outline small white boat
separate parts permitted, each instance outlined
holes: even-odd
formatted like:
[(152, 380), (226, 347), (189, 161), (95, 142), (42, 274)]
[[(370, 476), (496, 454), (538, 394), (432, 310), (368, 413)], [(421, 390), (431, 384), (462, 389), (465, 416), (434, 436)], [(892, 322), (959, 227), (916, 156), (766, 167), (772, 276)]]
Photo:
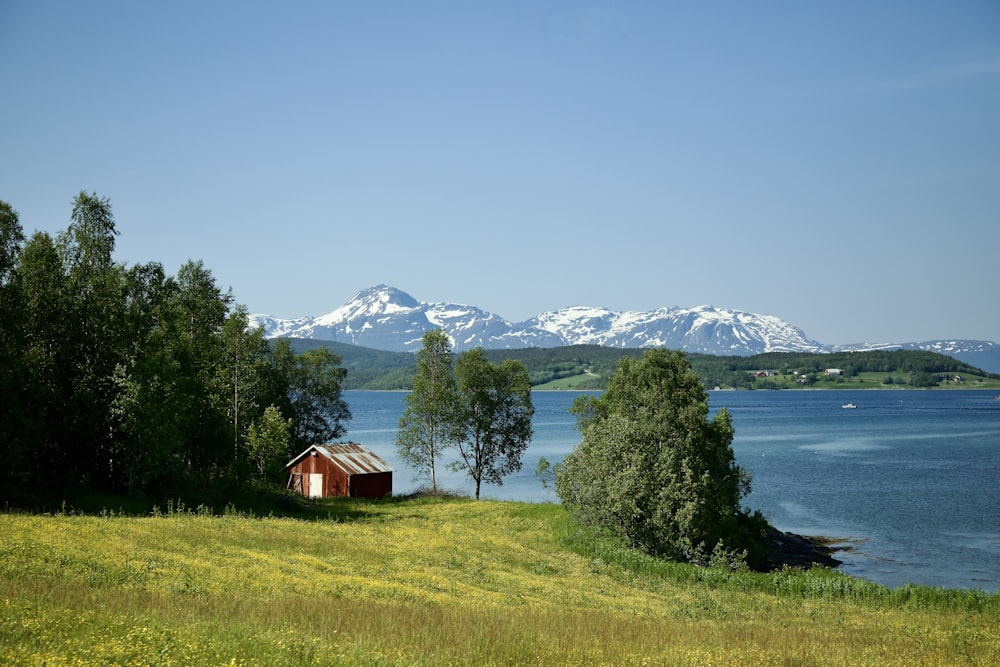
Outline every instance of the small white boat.
[(857, 405), (853, 403), (847, 403), (842, 405), (843, 410), (844, 409), (853, 409), (857, 408)]

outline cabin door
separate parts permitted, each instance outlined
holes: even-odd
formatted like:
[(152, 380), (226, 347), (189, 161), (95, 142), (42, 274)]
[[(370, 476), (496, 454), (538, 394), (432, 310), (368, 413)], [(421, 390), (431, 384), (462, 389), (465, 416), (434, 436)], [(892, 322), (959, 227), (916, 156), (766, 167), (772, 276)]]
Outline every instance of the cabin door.
[(322, 473), (309, 473), (309, 497), (323, 497), (323, 477)]

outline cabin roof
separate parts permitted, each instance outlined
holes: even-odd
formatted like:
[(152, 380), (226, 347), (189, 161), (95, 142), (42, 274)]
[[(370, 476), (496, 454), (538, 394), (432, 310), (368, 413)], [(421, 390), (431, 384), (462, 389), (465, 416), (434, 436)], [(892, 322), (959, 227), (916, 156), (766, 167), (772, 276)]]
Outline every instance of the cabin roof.
[(382, 459), (368, 448), (358, 443), (331, 443), (312, 445), (295, 457), (285, 467), (290, 468), (314, 451), (330, 460), (343, 470), (349, 475), (374, 473), (393, 472), (392, 468)]

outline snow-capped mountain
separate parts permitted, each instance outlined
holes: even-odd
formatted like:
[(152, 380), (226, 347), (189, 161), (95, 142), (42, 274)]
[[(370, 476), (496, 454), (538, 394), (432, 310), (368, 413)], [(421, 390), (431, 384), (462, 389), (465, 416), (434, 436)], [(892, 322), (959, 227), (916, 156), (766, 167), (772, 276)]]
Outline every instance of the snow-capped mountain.
[(915, 349), (942, 353), (991, 372), (1000, 372), (1000, 345), (989, 341), (945, 340), (902, 343), (865, 343), (845, 345), (824, 345), (808, 338), (802, 330), (777, 317), (704, 305), (692, 308), (672, 307), (640, 312), (618, 312), (603, 308), (577, 306), (546, 312), (524, 322), (512, 323), (495, 314), (467, 305), (422, 302), (394, 287), (380, 285), (361, 291), (341, 307), (328, 314), (313, 318), (280, 319), (265, 315), (250, 315), (250, 325), (263, 327), (266, 338), (291, 337), (333, 341), (390, 351), (417, 351), (421, 346), (423, 333), (432, 328), (444, 328), (457, 352), (478, 346), (489, 348), (553, 347), (586, 343), (611, 347), (666, 347), (696, 353), (745, 356), (766, 352), (832, 352), (883, 349)]
[(823, 346), (808, 339), (802, 331), (775, 317), (707, 306), (692, 308), (664, 308), (642, 312), (617, 312), (601, 308), (572, 307), (544, 313), (519, 325), (548, 332), (562, 340), (561, 345), (580, 344), (593, 344), (611, 347), (665, 347), (699, 353), (744, 355), (775, 351), (819, 351)]
[(314, 318), (279, 319), (264, 315), (251, 315), (251, 325), (263, 327), (266, 337), (293, 337), (335, 341), (391, 351), (414, 351), (420, 348), (423, 332), (433, 328), (443, 328), (452, 340), (456, 352), (473, 347), (497, 348), (550, 347), (578, 344), (593, 344), (617, 347), (669, 347), (704, 353), (745, 355), (773, 351), (822, 351), (823, 346), (807, 338), (802, 331), (776, 317), (705, 306), (694, 308), (663, 308), (646, 312), (617, 312), (601, 308), (573, 307), (547, 312), (521, 323), (512, 323), (495, 314), (467, 305), (421, 302), (401, 290), (383, 284), (359, 292), (343, 306), (326, 315)]
[(471, 306), (453, 304), (420, 302), (401, 290), (385, 285), (379, 285), (359, 292), (349, 301), (331, 313), (314, 318), (299, 318), (292, 320), (282, 320), (260, 315), (250, 315), (250, 325), (263, 327), (267, 337), (294, 337), (342, 342), (377, 349), (393, 351), (415, 351), (421, 347), (423, 334), (430, 329), (443, 328), (452, 340), (454, 348), (458, 351), (478, 346), (499, 347), (556, 346), (563, 344), (546, 336), (519, 336), (511, 323), (496, 315)]

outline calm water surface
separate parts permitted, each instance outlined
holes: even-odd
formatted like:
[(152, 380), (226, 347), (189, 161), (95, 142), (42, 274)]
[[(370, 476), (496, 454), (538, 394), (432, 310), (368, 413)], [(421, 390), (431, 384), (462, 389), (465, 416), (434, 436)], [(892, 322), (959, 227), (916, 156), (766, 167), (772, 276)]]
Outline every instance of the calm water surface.
[[(836, 537), (852, 545), (840, 555), (844, 572), (894, 587), (909, 583), (1000, 591), (1000, 401), (991, 391), (867, 391), (789, 391), (711, 392), (709, 401), (713, 411), (725, 406), (732, 415), (736, 433), (733, 445), (737, 461), (753, 474), (753, 492), (743, 504), (762, 511), (777, 528), (798, 533)], [(534, 473), (540, 456), (555, 464), (579, 443), (575, 418), (566, 411), (579, 392), (535, 392), (534, 438), (525, 455), (521, 472), (507, 478), (503, 487), (483, 486), (482, 497), (533, 502), (559, 502), (553, 491), (544, 487)], [(367, 445), (395, 467), (394, 493), (407, 493), (422, 484), (394, 453), (395, 430), (404, 408), (404, 392), (344, 392), (353, 415), (346, 438)], [(448, 471), (438, 466), (439, 486), (471, 495), (474, 487), (468, 479)], [(840, 407), (849, 402), (858, 405), (854, 410)]]

